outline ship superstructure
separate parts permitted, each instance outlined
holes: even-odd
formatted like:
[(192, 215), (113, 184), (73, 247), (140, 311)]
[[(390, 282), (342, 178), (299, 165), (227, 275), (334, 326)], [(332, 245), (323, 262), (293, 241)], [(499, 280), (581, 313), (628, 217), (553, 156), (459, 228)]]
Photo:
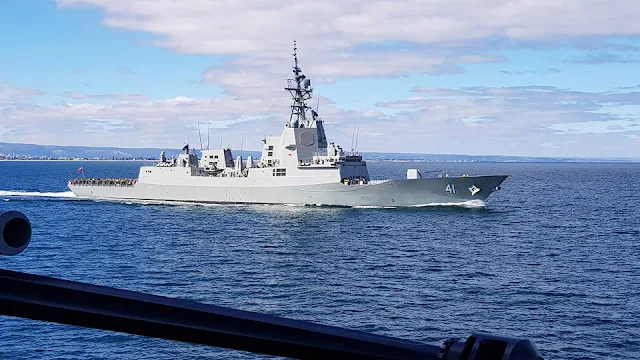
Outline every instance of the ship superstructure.
[(339, 145), (327, 140), (323, 121), (316, 110), (311, 109), (307, 104), (313, 93), (310, 80), (303, 73), (298, 63), (297, 50), (294, 41), (294, 53), (293, 78), (287, 80), (286, 90), (291, 94), (292, 102), (290, 116), (280, 136), (270, 136), (263, 139), (260, 159), (233, 157), (231, 149), (227, 148), (201, 150), (200, 158), (186, 145), (180, 154), (168, 160), (163, 152), (154, 166), (141, 166), (138, 179), (92, 179), (82, 178), (69, 181), (68, 187), (79, 197), (113, 199), (125, 199), (233, 203), (252, 203), (353, 206), (416, 206), (437, 203), (456, 203), (472, 200), (483, 200), (498, 188), (507, 175), (450, 177), (442, 178), (422, 178), (418, 169), (407, 169), (407, 179), (371, 181), (366, 163), (358, 152), (345, 153)]

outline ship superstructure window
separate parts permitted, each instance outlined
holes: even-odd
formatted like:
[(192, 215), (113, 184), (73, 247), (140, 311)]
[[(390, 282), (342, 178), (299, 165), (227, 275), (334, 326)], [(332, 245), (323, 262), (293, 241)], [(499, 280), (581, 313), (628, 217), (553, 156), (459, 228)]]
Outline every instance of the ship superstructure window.
[(271, 145), (269, 147), (268, 145), (268, 150), (271, 151), (275, 148), (273, 147), (275, 146)]
[(286, 169), (283, 169), (279, 168), (277, 169), (273, 169), (273, 176), (286, 176)]
[(267, 156), (273, 156), (273, 152), (271, 151), (269, 151)]

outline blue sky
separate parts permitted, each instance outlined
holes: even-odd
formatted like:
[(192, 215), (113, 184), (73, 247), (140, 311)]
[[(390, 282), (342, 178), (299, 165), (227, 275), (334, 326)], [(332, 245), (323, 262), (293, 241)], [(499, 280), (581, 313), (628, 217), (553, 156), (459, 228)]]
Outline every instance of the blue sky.
[(484, 3), (462, 0), (452, 3), (428, 0), (374, 1), (353, 0), (319, 3), (309, 1), (275, 4), (266, 1), (228, 2), (202, 0), (141, 2), (120, 0), (28, 0), (3, 4), (0, 9), (0, 141), (68, 145), (181, 147), (186, 138), (197, 139), (197, 125), (204, 129), (208, 122), (214, 143), (220, 140), (235, 147), (258, 148), (261, 136), (279, 133), (287, 116), (289, 98), (283, 89), (290, 70), (291, 41), (297, 39), (302, 69), (311, 77), (330, 138), (347, 146), (354, 128), (360, 128), (359, 150), (374, 151), (557, 156), (640, 157), (640, 76), (640, 38), (639, 9), (631, 4), (609, 5), (601, 0), (587, 0), (577, 4), (492, 0)]

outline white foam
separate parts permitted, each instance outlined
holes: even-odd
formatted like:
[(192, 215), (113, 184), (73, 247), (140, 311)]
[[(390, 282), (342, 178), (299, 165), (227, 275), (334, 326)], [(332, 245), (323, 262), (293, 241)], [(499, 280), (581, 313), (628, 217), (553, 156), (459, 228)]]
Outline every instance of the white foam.
[(383, 180), (371, 180), (367, 183), (371, 185), (376, 185), (384, 183), (389, 181), (391, 180), (385, 179)]
[(76, 197), (74, 193), (70, 191), (62, 192), (38, 192), (15, 190), (0, 190), (0, 196), (25, 197), (45, 197), (68, 198), (72, 198)]
[[(297, 204), (252, 204), (230, 203), (211, 203), (184, 201), (145, 200), (129, 199), (97, 198), (86, 198), (89, 200), (96, 200), (121, 202), (127, 204), (160, 205), (204, 206), (206, 207), (239, 206), (255, 205), (280, 206), (286, 208), (296, 208), (305, 207), (305, 205)], [(15, 190), (0, 190), (0, 197), (41, 197), (64, 198), (76, 198), (76, 196), (72, 191), (60, 192), (39, 192)], [(481, 208), (485, 206), (485, 202), (481, 200), (470, 200), (462, 202), (436, 203), (430, 203), (406, 206), (411, 208), (432, 207), (442, 207), (453, 206), (469, 208)], [(362, 209), (394, 209), (399, 207), (393, 206), (352, 206), (353, 208)], [(314, 205), (318, 207), (324, 207), (324, 205), (318, 204)], [(9, 201), (9, 199), (2, 199), (5, 201)]]
[[(130, 205), (132, 204), (147, 205), (164, 205), (187, 206), (222, 207), (251, 207), (256, 209), (265, 208), (279, 208), (281, 212), (289, 209), (296, 212), (296, 209), (304, 209), (310, 206), (302, 204), (268, 204), (246, 203), (212, 203), (192, 201), (178, 201), (156, 200), (123, 199), (107, 198), (86, 198), (87, 200), (102, 201), (118, 202)], [(378, 206), (366, 205), (346, 206), (358, 209), (386, 209), (409, 208), (434, 207), (453, 207), (476, 208), (481, 208), (485, 206), (485, 202), (481, 200), (468, 200), (470, 201), (443, 203), (430, 203), (406, 206)], [(311, 204), (312, 207), (327, 207), (327, 205), (317, 204)]]
[(455, 207), (476, 208), (480, 208), (485, 206), (485, 202), (481, 200), (467, 200), (469, 201), (459, 202), (435, 203), (429, 203), (413, 205), (403, 206), (374, 206), (366, 205), (356, 206), (352, 206), (353, 208), (362, 209), (385, 209), (408, 208), (436, 207)]
[(352, 208), (359, 209), (395, 209), (398, 207), (392, 206), (384, 206), (366, 205), (355, 205), (357, 206), (352, 206)]
[(109, 198), (95, 197), (97, 198), (87, 197), (78, 197), (78, 199), (94, 201), (99, 202), (113, 202), (122, 203), (128, 205), (161, 205), (184, 206), (201, 206), (206, 207), (239, 206), (243, 206), (243, 204), (227, 203), (212, 203), (192, 201), (157, 200), (129, 199)]
[(431, 203), (415, 205), (411, 205), (410, 207), (422, 207), (443, 206), (455, 206), (469, 208), (480, 208), (485, 206), (485, 202), (481, 200), (469, 200), (467, 201), (461, 202), (439, 203)]

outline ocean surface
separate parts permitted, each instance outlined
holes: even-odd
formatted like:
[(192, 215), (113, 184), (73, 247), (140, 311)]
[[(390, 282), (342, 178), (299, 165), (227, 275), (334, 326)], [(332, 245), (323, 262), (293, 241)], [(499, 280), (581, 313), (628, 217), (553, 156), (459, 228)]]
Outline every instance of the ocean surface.
[[(137, 177), (139, 162), (0, 162), (0, 211), (13, 209), (24, 212), (34, 225), (31, 245), (22, 255), (0, 258), (0, 268), (10, 269), (295, 318), (436, 344), (449, 337), (466, 337), (474, 331), (532, 339), (546, 359), (636, 359), (640, 350), (640, 164), (422, 163), (369, 162), (372, 178), (404, 177), (406, 167), (417, 167), (425, 173), (472, 174), (509, 173), (501, 191), (492, 195), (483, 207), (440, 206), (409, 209), (339, 208), (254, 205), (180, 205), (107, 202), (74, 199), (65, 186), (68, 179), (76, 177), (80, 165), (90, 177)], [(116, 333), (0, 316), (0, 359), (198, 359), (257, 358), (253, 354)]]

